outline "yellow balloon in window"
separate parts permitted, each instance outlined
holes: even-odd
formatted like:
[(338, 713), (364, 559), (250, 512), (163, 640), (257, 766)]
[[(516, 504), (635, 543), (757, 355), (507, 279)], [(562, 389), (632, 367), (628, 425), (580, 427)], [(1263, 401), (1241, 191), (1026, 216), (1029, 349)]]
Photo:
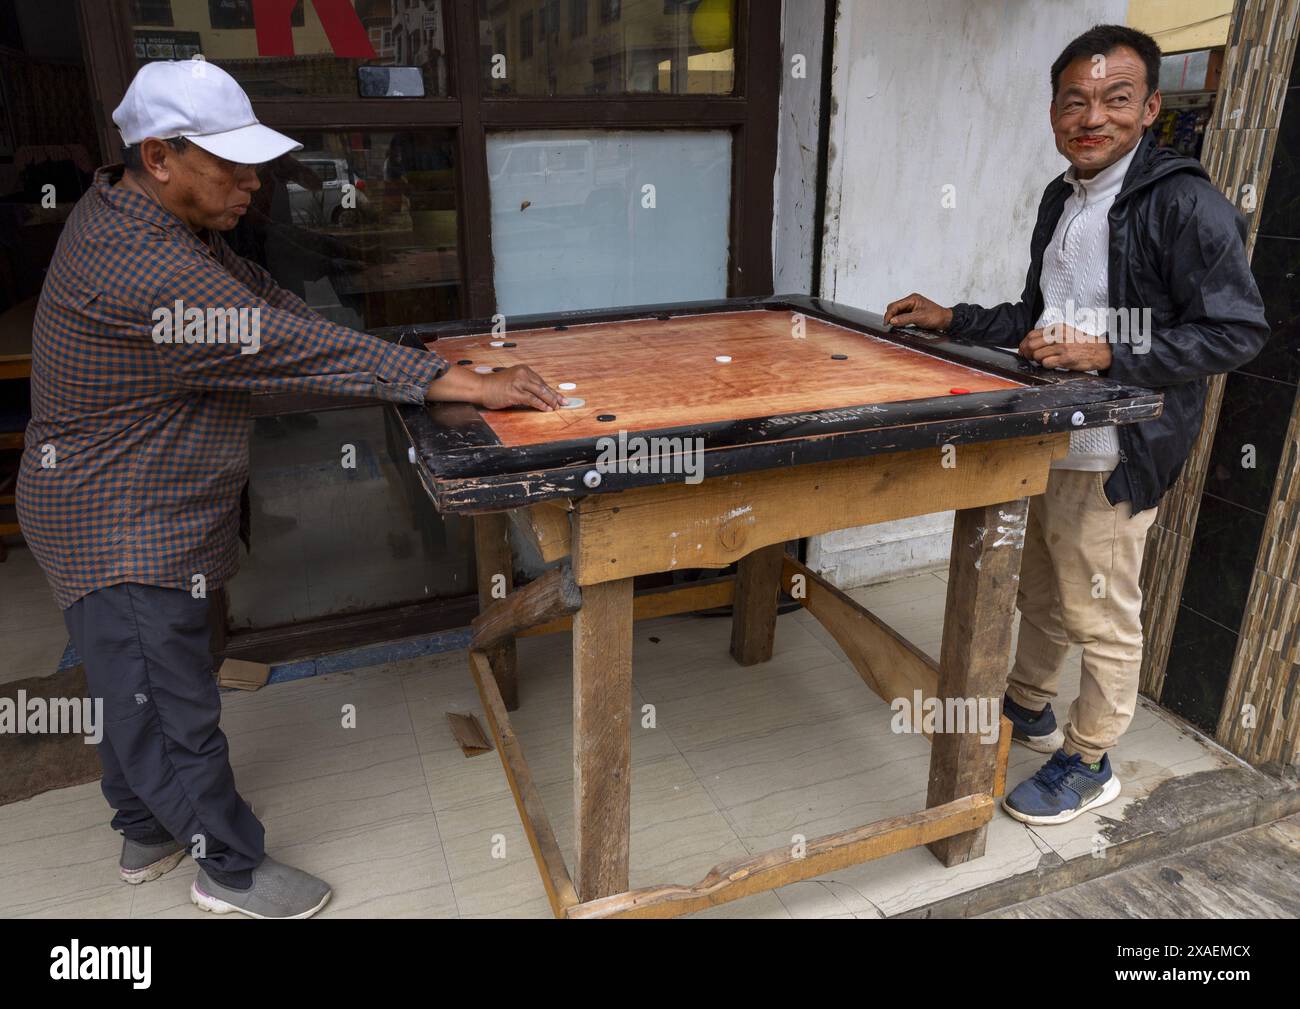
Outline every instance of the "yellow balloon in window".
[(696, 45), (705, 52), (718, 52), (731, 48), (733, 43), (732, 0), (701, 0), (693, 13), (691, 23), (692, 36)]

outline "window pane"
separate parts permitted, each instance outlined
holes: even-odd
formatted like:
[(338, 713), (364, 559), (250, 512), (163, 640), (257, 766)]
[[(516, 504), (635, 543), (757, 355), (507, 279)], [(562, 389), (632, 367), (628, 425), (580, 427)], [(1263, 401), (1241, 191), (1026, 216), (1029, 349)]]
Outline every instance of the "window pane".
[[(368, 406), (257, 418), (253, 425), (249, 495), (252, 550), (229, 586), (231, 628), (253, 630), (464, 593), (472, 589), (472, 524), (436, 515), (427, 496), (406, 486), (411, 475), (393, 464), (384, 407)], [(263, 167), (251, 208), (226, 238), (237, 252), (263, 265), (279, 283), (331, 320), (359, 329), (453, 319), (461, 317), (452, 135), (446, 131), (288, 131), (305, 149)], [(356, 445), (357, 467), (345, 470), (338, 465), (340, 444)]]
[(735, 0), (479, 0), (482, 80), (492, 93), (528, 96), (651, 93), (678, 94), (731, 94), (734, 86)]
[(131, 14), (133, 21), (140, 24), (164, 26), (172, 26), (171, 0), (132, 0), (131, 7)]
[(407, 66), (420, 68), (426, 97), (447, 95), (447, 47), (441, 0), (339, 0), (321, 4), (298, 0), (286, 15), (281, 4), (256, 5), (252, 0), (131, 0), (136, 62), (164, 59), (186, 59), (199, 54), (231, 73), (254, 99), (306, 95), (358, 96), (357, 71), (358, 66)]
[(731, 140), (729, 132), (641, 132), (523, 131), (492, 134), (488, 139), (493, 248), (498, 309), (506, 315), (725, 297), (727, 287), (731, 158)]
[[(251, 551), (242, 557), (239, 574), (229, 583), (229, 626), (235, 630), (254, 630), (444, 597), (461, 596), (474, 589), (472, 521), (466, 516), (438, 516), (424, 490), (410, 485), (412, 467), (400, 468), (406, 450), (382, 405), (255, 418), (250, 445), (249, 520)], [(356, 468), (340, 468), (340, 445), (356, 446)]]
[[(0, 389), (0, 433), (18, 444), (30, 416), (30, 376), (33, 320), (44, 277), (69, 214), (91, 184), (91, 172), (102, 162), (92, 109), (95, 92), (85, 67), (77, 29), (78, 11), (75, 0), (0, 0), (0, 359), (4, 360)], [(0, 495), (12, 495), (18, 462), (18, 452), (0, 450)], [(0, 503), (0, 527), (17, 528), (12, 497)], [(0, 589), (0, 609), (8, 605), (13, 588)]]
[(334, 321), (360, 329), (452, 319), (461, 315), (452, 139), (447, 131), (289, 133), (306, 148), (260, 168), (262, 187), (254, 194), (251, 208), (227, 239), (237, 252), (265, 267), (281, 285), (304, 299), (314, 309)]

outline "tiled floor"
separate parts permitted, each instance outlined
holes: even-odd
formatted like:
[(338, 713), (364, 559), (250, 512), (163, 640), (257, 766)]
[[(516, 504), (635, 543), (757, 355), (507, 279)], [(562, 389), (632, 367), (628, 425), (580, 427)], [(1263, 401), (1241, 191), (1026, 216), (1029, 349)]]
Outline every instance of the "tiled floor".
[[(449, 732), (446, 711), (474, 712), (486, 726), (462, 651), (280, 685), (253, 694), (227, 694), (224, 719), (240, 788), (266, 823), (269, 852), (329, 879), (336, 893), (325, 913), (337, 916), (549, 916), (548, 905), (496, 753), (465, 759)], [(633, 723), (631, 885), (696, 881), (718, 862), (924, 807), (929, 750), (924, 738), (893, 734), (888, 706), (869, 692), (820, 625), (803, 611), (778, 619), (776, 657), (764, 666), (740, 668), (728, 656), (729, 621), (691, 617), (668, 618), (637, 626), (634, 676), (637, 708), (652, 727)], [(96, 784), (89, 784), (0, 808), (0, 915), (200, 916), (186, 895), (194, 870), (189, 862), (160, 881), (133, 888), (115, 881), (117, 842)], [(1066, 859), (1100, 844), (1095, 813), (1062, 827), (1030, 829), (998, 812), (991, 824), (985, 858), (947, 870), (922, 848), (725, 905), (704, 916), (871, 917), (892, 914), (1032, 869), (1053, 851)], [(573, 864), (570, 654), (567, 634), (520, 642), (521, 708), (512, 718), (565, 856)], [(1103, 811), (1109, 817), (1171, 776), (1226, 766), (1230, 759), (1192, 738), (1144, 704), (1113, 757), (1125, 794)], [(850, 593), (933, 655), (940, 645), (945, 576), (923, 574)], [(1015, 746), (1009, 771), (1012, 785), (1035, 771), (1042, 757)], [(1076, 655), (1057, 711), (1062, 717), (1078, 685)], [(340, 727), (344, 705), (355, 705), (356, 728)]]

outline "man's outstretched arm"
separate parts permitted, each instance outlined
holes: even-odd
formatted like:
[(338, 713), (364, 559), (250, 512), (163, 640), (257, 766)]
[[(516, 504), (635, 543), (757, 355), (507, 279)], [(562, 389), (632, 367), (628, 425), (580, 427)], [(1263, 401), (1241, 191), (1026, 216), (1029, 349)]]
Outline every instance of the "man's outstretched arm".
[(886, 324), (893, 326), (912, 326), (946, 333), (976, 342), (1000, 346), (1017, 346), (1031, 329), (1033, 292), (1032, 275), (1027, 273), (1025, 290), (1019, 302), (1008, 302), (989, 308), (962, 302), (947, 309), (919, 293), (913, 293), (890, 303), (887, 307), (884, 318)]

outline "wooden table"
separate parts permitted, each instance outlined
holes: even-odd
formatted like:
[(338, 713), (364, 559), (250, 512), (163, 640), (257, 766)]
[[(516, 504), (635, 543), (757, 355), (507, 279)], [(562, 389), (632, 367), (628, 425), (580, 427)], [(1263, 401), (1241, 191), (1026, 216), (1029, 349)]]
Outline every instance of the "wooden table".
[[(430, 344), (457, 367), (499, 367), (526, 362), (551, 383), (572, 382), (584, 407), (554, 412), (480, 410), (464, 403), (397, 408), (419, 479), (441, 512), (474, 513), (481, 606), (469, 658), (485, 711), (554, 912), (559, 917), (668, 916), (683, 914), (923, 844), (949, 867), (984, 854), (986, 828), (1003, 787), (1010, 735), (1005, 719), (996, 747), (972, 732), (934, 732), (926, 809), (809, 841), (801, 858), (785, 847), (716, 867), (701, 880), (628, 890), (634, 620), (731, 604), (731, 655), (744, 666), (772, 656), (779, 590), (794, 597), (828, 629), (868, 687), (888, 702), (901, 697), (1001, 700), (1006, 682), (1014, 604), (1028, 498), (1044, 491), (1051, 461), (1066, 452), (1070, 430), (1157, 416), (1160, 397), (1098, 378), (1043, 371), (1007, 353), (913, 332), (885, 331), (879, 316), (812, 299), (788, 296), (515, 319), (504, 334), (473, 323), (422, 328), (402, 338)], [(941, 656), (937, 663), (785, 551), (785, 543), (805, 536), (950, 509), (956, 510)], [(563, 631), (573, 634), (575, 866), (566, 867), (508, 716), (518, 701), (515, 636)], [(632, 591), (635, 576), (737, 563), (736, 575), (640, 594)], [(512, 588), (510, 530), (527, 537), (552, 567), (522, 588)], [(661, 438), (658, 465), (631, 465), (638, 438)], [(612, 461), (606, 438), (629, 451)]]

